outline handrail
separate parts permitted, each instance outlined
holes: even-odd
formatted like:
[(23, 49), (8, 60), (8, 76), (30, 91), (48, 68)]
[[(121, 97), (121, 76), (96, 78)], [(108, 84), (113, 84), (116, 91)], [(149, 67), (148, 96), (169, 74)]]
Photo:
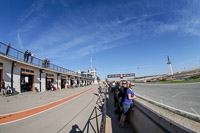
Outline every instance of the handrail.
[(44, 62), (44, 60), (42, 60), (36, 57), (33, 57), (32, 59), (31, 55), (29, 59), (28, 57), (28, 61), (25, 59), (24, 52), (18, 50), (12, 47), (9, 48), (9, 50), (8, 55), (6, 55), (7, 47), (7, 45), (1, 42), (0, 43), (0, 54), (3, 54), (7, 56), (18, 60), (21, 61), (23, 61), (27, 63), (41, 67), (52, 70), (64, 73), (75, 76), (85, 77), (84, 76), (80, 76), (82, 75), (78, 73), (68, 69), (55, 65), (51, 63)]
[(106, 105), (107, 101), (106, 100), (107, 88), (105, 88), (105, 90), (104, 95), (105, 93), (104, 99), (104, 103), (102, 112), (102, 116), (100, 129), (100, 133), (105, 133), (106, 119)]

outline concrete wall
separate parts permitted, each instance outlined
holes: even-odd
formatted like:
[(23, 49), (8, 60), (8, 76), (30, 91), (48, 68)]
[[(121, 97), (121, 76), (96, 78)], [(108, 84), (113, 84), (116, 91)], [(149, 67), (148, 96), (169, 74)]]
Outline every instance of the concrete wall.
[(13, 87), (17, 89), (16, 90), (20, 92), (20, 80), (21, 72), (21, 68), (32, 70), (35, 72), (33, 73), (37, 75), (34, 75), (34, 87), (37, 87), (39, 90), (40, 86), (40, 79), (39, 75), (40, 77), (40, 72), (39, 72), (40, 70), (38, 69), (27, 65), (21, 64), (17, 62), (16, 65), (16, 67), (14, 67), (14, 73), (13, 78), (14, 76), (13, 80), (14, 82)]
[[(41, 73), (41, 92), (46, 91), (46, 73)], [(40, 88), (39, 87), (39, 89), (40, 89)]]
[[(57, 75), (59, 72), (54, 71), (43, 68), (29, 64), (25, 63), (25, 62), (14, 59), (11, 58), (3, 55), (0, 55), (0, 62), (3, 63), (3, 75), (2, 79), (4, 79), (6, 87), (9, 84), (11, 87), (11, 69), (13, 61), (17, 62), (16, 63), (16, 67), (14, 67), (13, 76), (13, 88), (17, 89), (16, 90), (16, 91), (21, 92), (20, 80), (21, 76), (21, 68), (32, 70), (33, 70), (35, 75), (34, 76), (34, 87), (38, 87), (37, 88), (40, 92), (40, 88), (42, 92), (43, 91), (46, 91), (46, 73), (51, 74), (53, 74), (55, 78), (53, 84), (56, 88), (60, 88), (61, 90), (61, 76), (59, 76)], [(41, 73), (41, 81), (40, 78), (40, 69), (44, 69), (46, 71), (43, 73)], [(69, 86), (70, 84), (70, 80), (71, 78), (72, 77), (68, 78), (68, 82), (66, 82)], [(77, 85), (77, 78), (75, 81)], [(41, 83), (41, 89), (40, 87), (40, 82)], [(56, 77), (58, 76), (58, 78)], [(62, 73), (61, 74), (62, 76)]]
[[(21, 72), (21, 68), (32, 70), (35, 72), (33, 73), (37, 75), (34, 76), (34, 87), (37, 87), (39, 91), (40, 89), (40, 81), (41, 83), (41, 91), (46, 91), (46, 73), (51, 74), (53, 74), (55, 78), (54, 81), (53, 85), (57, 88), (61, 88), (61, 76), (58, 76), (58, 81), (57, 78), (57, 73), (56, 73), (49, 71), (45, 71), (45, 73), (41, 73), (41, 82), (40, 79), (40, 68), (37, 68), (29, 65), (23, 64), (19, 62), (16, 62), (16, 67), (14, 67), (13, 74), (13, 88), (17, 89), (16, 90), (16, 91), (21, 92), (20, 80)], [(11, 74), (12, 60), (10, 60), (0, 57), (0, 62), (4, 63), (3, 64), (3, 76), (2, 78), (4, 79), (6, 87), (9, 84), (11, 87)]]
[(9, 84), (11, 87), (11, 71), (12, 61), (4, 59), (5, 58), (1, 58), (0, 62), (4, 63), (3, 64), (3, 77), (1, 78), (3, 78), (5, 82), (5, 86), (7, 86)]
[(135, 101), (134, 105), (134, 110), (131, 110), (129, 117), (129, 121), (136, 132), (141, 133), (169, 133), (192, 133), (194, 132), (190, 130), (160, 115), (154, 111), (147, 107), (136, 101)]
[[(21, 92), (20, 87), (21, 89), (20, 84), (21, 68), (30, 69), (28, 70), (33, 70), (36, 75), (34, 77), (34, 87), (37, 87), (38, 89), (40, 88), (39, 83), (40, 83), (39, 76), (39, 69), (32, 67), (31, 67), (27, 65), (22, 64), (17, 62), (16, 65), (16, 67), (14, 67), (13, 74), (13, 86), (16, 90), (16, 91), (20, 92), (20, 90)], [(11, 72), (12, 62), (14, 61), (3, 59), (5, 58), (1, 58), (1, 62), (3, 63), (3, 78), (5, 81), (6, 87), (9, 84), (11, 87)]]

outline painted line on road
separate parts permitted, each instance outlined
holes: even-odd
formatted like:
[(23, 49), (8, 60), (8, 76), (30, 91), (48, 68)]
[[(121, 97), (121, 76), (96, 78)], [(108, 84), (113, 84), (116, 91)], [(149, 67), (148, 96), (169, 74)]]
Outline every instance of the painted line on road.
[(161, 103), (158, 102), (148, 98), (146, 98), (142, 96), (135, 93), (135, 95), (143, 99), (144, 100), (145, 100), (159, 106), (172, 111), (172, 112), (176, 112), (176, 113), (185, 117), (189, 118), (198, 122), (200, 122), (200, 115), (199, 115), (192, 113), (179, 109), (178, 109), (174, 107), (172, 107), (168, 105)]
[(95, 87), (91, 88), (79, 93), (63, 99), (59, 100), (55, 102), (50, 103), (42, 106), (26, 110), (21, 111), (16, 113), (5, 114), (0, 116), (0, 125), (8, 124), (11, 123), (21, 120), (31, 117), (35, 115), (37, 115), (48, 110), (52, 109), (61, 105), (81, 95), (93, 89), (95, 89), (93, 88)]
[(198, 115), (200, 115), (191, 107), (190, 109)]
[(171, 96), (174, 97), (178, 96), (182, 94), (183, 94), (185, 93), (181, 93)]
[(173, 83), (169, 84), (165, 83), (167, 84), (162, 83), (164, 84), (160, 84), (154, 83), (156, 84), (146, 83), (136, 83), (136, 85), (143, 85), (147, 86), (152, 85), (152, 86), (159, 85), (163, 86), (162, 85), (164, 86), (175, 85), (196, 85), (200, 84), (199, 82), (195, 82), (193, 83)]

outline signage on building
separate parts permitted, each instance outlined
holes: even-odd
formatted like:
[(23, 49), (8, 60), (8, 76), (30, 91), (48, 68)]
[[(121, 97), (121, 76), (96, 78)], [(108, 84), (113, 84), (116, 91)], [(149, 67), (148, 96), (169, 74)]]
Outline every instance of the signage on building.
[(25, 83), (28, 83), (28, 77), (25, 77)]
[(115, 74), (107, 75), (107, 78), (116, 78), (121, 77), (119, 78), (128, 77), (134, 77), (135, 75), (135, 73), (130, 73), (128, 74)]

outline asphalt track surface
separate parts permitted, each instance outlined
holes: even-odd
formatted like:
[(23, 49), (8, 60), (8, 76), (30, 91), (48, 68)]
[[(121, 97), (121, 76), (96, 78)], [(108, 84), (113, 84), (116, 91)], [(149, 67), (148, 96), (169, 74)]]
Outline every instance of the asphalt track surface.
[[(44, 112), (37, 113), (19, 120), (12, 122), (4, 124), (0, 124), (0, 133), (26, 133), (24, 132), (33, 133), (37, 132), (48, 133), (72, 133), (77, 132), (81, 133), (86, 132), (91, 133), (95, 132), (99, 132), (101, 119), (101, 111), (102, 101), (101, 103), (102, 98), (98, 96), (97, 85), (93, 85), (91, 86), (83, 87), (72, 89), (65, 89), (60, 91), (50, 92), (37, 93), (33, 94), (23, 94), (16, 97), (1, 97), (0, 102), (1, 103), (0, 116), (0, 123), (3, 119), (4, 114), (9, 114), (12, 118), (16, 112), (21, 112), (25, 110), (34, 110), (32, 113), (34, 112), (36, 107), (43, 107), (49, 105), (53, 105), (56, 103), (60, 102), (59, 105), (49, 107), (46, 111), (42, 110)], [(22, 100), (24, 100), (24, 104), (20, 104)], [(61, 103), (62, 100), (66, 100)], [(9, 100), (9, 102), (5, 102)], [(24, 113), (25, 115), (28, 113)]]
[(200, 84), (199, 82), (197, 83), (190, 83), (172, 84), (149, 84), (137, 83), (133, 91), (137, 94), (150, 99), (161, 103), (178, 109), (182, 110), (198, 115), (200, 115)]

